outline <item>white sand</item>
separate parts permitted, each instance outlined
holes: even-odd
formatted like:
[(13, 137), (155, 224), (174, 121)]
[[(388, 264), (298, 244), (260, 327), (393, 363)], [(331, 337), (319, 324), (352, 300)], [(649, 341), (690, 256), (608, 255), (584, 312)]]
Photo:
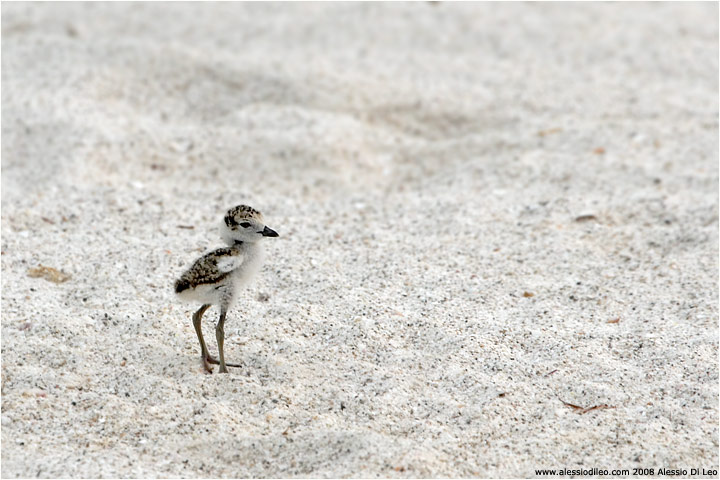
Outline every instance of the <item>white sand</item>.
[[(204, 4), (2, 4), (2, 477), (272, 477), (535, 476), (535, 468), (718, 468), (718, 4)], [(247, 202), (259, 209), (282, 237), (268, 241), (268, 263), (228, 318), (226, 356), (247, 366), (226, 376), (203, 374), (189, 306), (176, 301), (171, 283), (197, 255), (220, 244), (216, 226), (225, 208)], [(72, 275), (64, 284), (27, 275), (41, 264)], [(205, 329), (213, 351), (215, 310), (210, 310)], [(582, 413), (563, 402), (583, 407), (611, 406)]]

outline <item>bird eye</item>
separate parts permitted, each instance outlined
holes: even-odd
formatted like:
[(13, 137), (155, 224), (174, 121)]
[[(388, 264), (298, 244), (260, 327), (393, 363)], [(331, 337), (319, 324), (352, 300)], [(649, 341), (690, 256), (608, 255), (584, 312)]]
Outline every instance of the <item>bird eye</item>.
[(244, 227), (242, 228), (247, 228), (251, 226), (251, 224), (247, 222), (242, 222), (244, 223), (240, 223), (240, 226)]

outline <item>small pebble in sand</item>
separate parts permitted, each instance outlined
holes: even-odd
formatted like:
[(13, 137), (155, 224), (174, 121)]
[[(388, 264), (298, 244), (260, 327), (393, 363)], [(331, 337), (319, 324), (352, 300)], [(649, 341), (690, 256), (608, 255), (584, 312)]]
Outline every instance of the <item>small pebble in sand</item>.
[(64, 273), (54, 268), (41, 265), (40, 266), (28, 269), (27, 275), (32, 278), (43, 278), (54, 283), (62, 283), (70, 279), (70, 275)]
[(578, 216), (573, 220), (576, 222), (580, 223), (593, 221), (597, 221), (597, 216), (593, 214), (584, 214), (579, 216)]

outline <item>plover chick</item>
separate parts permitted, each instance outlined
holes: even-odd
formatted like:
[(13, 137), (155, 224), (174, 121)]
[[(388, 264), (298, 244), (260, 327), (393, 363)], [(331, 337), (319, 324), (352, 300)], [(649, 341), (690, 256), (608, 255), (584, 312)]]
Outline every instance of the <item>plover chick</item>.
[[(227, 366), (238, 367), (242, 365), (226, 363), (224, 359), (224, 324), (228, 309), (233, 305), (240, 287), (248, 282), (261, 267), (264, 255), (260, 240), (266, 237), (278, 237), (278, 233), (266, 226), (260, 212), (246, 205), (240, 205), (230, 209), (225, 216), (222, 231), (222, 236), (228, 247), (215, 250), (199, 258), (175, 283), (175, 290), (181, 299), (191, 301), (199, 302), (203, 305), (193, 314), (193, 324), (199, 340), (204, 368), (211, 374), (213, 370), (210, 364), (220, 364), (220, 373), (228, 373)], [(220, 316), (216, 328), (216, 336), (219, 354), (219, 361), (210, 355), (202, 334), (201, 322), (203, 314), (213, 305), (219, 306)]]

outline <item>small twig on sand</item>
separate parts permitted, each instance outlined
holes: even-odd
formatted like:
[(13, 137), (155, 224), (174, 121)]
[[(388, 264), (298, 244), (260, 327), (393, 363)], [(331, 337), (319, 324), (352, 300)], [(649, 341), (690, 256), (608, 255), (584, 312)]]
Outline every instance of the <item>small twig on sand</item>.
[(590, 407), (583, 407), (566, 402), (558, 398), (564, 405), (572, 409), (579, 414), (584, 414), (589, 412), (593, 410), (606, 409), (611, 409), (616, 407), (605, 404), (597, 405)]

